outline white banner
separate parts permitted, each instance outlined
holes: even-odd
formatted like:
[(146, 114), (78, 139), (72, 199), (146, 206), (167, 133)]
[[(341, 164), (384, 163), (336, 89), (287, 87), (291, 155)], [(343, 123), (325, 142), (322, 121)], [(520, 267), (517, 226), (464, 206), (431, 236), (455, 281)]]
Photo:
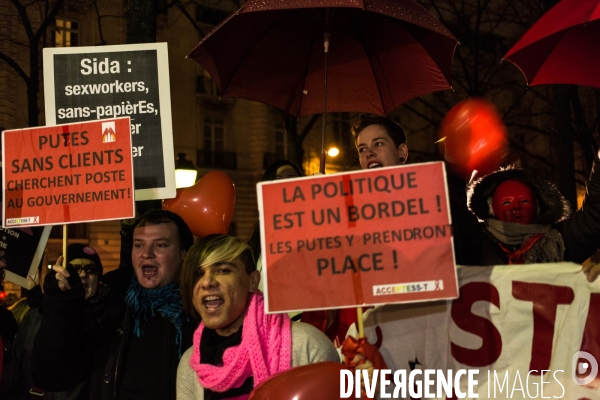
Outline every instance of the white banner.
[[(489, 267), (459, 267), (460, 298), (452, 301), (440, 301), (424, 304), (386, 305), (365, 312), (365, 334), (369, 342), (376, 345), (392, 370), (426, 370), (431, 369), (456, 372), (460, 370), (479, 370), (474, 376), (478, 396), (466, 398), (502, 399), (559, 398), (570, 399), (600, 399), (598, 364), (600, 357), (600, 282), (589, 283), (581, 270), (581, 266), (569, 263)], [(461, 377), (460, 391), (467, 393), (467, 375)], [(435, 376), (429, 391), (436, 394)], [(447, 398), (426, 396), (424, 386), (422, 398)], [(354, 325), (348, 334), (357, 336)]]

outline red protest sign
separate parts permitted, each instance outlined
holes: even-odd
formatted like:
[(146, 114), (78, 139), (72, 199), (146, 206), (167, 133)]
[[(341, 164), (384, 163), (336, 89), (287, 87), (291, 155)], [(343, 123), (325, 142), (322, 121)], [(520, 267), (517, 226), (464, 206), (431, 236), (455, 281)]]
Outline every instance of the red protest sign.
[(263, 266), (266, 270), (265, 290), (268, 312), (279, 312), (432, 300), (457, 297), (457, 282), (453, 253), (444, 164), (437, 162), (282, 181), (259, 183), (257, 187), (261, 220)]
[(2, 132), (3, 180), (3, 227), (19, 227), (130, 218), (134, 216), (134, 202), (131, 139), (129, 117), (123, 118), (6, 131)]

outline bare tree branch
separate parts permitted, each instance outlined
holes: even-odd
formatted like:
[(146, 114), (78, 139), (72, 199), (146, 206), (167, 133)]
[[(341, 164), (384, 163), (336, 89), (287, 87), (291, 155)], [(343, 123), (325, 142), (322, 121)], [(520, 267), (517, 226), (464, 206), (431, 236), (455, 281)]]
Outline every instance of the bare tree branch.
[(0, 60), (4, 61), (16, 71), (23, 80), (27, 83), (29, 82), (29, 77), (25, 72), (13, 58), (9, 57), (5, 54), (2, 52), (0, 52)]
[(196, 23), (195, 18), (194, 18), (187, 12), (186, 8), (182, 5), (180, 1), (174, 1), (174, 2), (177, 7), (188, 20), (196, 30), (196, 31), (200, 33), (203, 38), (206, 34), (202, 28)]

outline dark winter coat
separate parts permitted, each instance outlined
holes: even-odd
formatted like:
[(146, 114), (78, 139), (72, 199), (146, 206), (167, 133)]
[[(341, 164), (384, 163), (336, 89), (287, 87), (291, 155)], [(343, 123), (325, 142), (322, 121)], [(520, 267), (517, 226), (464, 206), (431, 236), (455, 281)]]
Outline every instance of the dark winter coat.
[[(124, 302), (126, 291), (133, 272), (129, 269), (121, 268), (103, 275), (103, 281), (108, 283), (111, 288), (111, 297), (100, 310), (96, 310), (93, 321), (84, 322), (83, 293), (66, 298), (62, 296), (45, 296), (43, 319), (34, 354), (34, 383), (41, 388), (51, 391), (63, 390), (83, 382), (86, 386), (84, 399), (127, 399), (164, 400), (175, 399), (176, 372), (179, 359), (178, 347), (175, 343), (176, 330), (170, 322), (158, 315), (147, 321), (142, 321), (143, 337), (138, 339), (132, 332), (132, 323)], [(193, 333), (198, 323), (191, 320), (184, 322), (182, 350), (191, 346)]]
[(469, 186), (467, 196), (460, 198), (460, 183), (449, 181), (452, 216), (454, 231), (456, 261), (458, 265), (502, 265), (508, 263), (508, 256), (500, 247), (496, 238), (484, 229), (482, 222), (488, 218), (494, 218), (488, 201), (493, 195), (499, 184), (507, 180), (517, 180), (527, 184), (532, 188), (538, 201), (539, 211), (534, 223), (543, 225), (548, 224), (559, 232), (564, 240), (565, 248), (564, 260), (581, 263), (591, 256), (600, 245), (600, 160), (595, 159), (587, 186), (587, 191), (582, 208), (572, 213), (567, 202), (555, 186), (528, 171), (513, 167), (502, 169), (477, 180)]
[(10, 356), (13, 341), (17, 331), (17, 324), (11, 311), (8, 310), (1, 305), (0, 306), (0, 354), (0, 379), (0, 400), (3, 400), (7, 397), (2, 393), (6, 393), (8, 382), (8, 376), (10, 372), (11, 365), (10, 364), (11, 359)]
[(37, 308), (32, 308), (27, 313), (19, 326), (13, 347), (12, 358), (12, 364), (9, 389), (8, 390), (11, 399), (16, 400), (29, 399), (29, 392), (33, 387), (33, 382), (31, 376), (31, 356), (36, 335), (39, 329), (41, 318), (40, 310)]
[(30, 399), (30, 390), (33, 386), (31, 375), (31, 356), (33, 348), (33, 344), (41, 321), (41, 315), (39, 311), (42, 301), (42, 292), (40, 286), (35, 286), (27, 291), (26, 298), (29, 308), (19, 325), (12, 347), (10, 363), (10, 368), (5, 377), (7, 386), (0, 390), (0, 399), (8, 399), (13, 400)]

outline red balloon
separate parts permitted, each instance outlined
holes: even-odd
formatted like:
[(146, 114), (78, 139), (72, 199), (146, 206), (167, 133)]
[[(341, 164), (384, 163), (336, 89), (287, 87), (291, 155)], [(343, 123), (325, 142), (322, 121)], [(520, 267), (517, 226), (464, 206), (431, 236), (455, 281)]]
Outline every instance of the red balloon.
[(340, 370), (348, 369), (344, 364), (331, 362), (322, 362), (293, 368), (274, 375), (256, 387), (249, 396), (249, 400), (313, 400), (322, 399), (333, 400), (340, 399)]
[(471, 174), (473, 170), (477, 170), (479, 175), (484, 175), (495, 171), (502, 163), (506, 155), (508, 142), (506, 128), (495, 107), (485, 99), (466, 99), (455, 105), (446, 115), (440, 127), (439, 138), (445, 138), (446, 158), (460, 173)]
[(233, 182), (227, 174), (217, 171), (211, 171), (206, 174), (194, 185), (188, 188), (178, 189), (176, 197), (172, 199), (166, 199), (162, 201), (162, 208), (175, 213), (184, 219), (195, 236), (201, 237), (211, 234), (227, 234), (234, 210), (235, 200), (235, 187)]

